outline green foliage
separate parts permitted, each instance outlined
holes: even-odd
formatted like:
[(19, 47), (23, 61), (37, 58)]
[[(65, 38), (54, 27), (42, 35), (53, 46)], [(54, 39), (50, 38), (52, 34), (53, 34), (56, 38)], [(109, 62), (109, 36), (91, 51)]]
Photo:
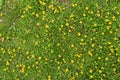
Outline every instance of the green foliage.
[(58, 0), (7, 0), (3, 6), (2, 12), (0, 15), (3, 21), (0, 25), (0, 67), (1, 65), (0, 72), (0, 79), (3, 80), (14, 80), (12, 79), (19, 80), (118, 80), (120, 76), (120, 36), (120, 2), (117, 0), (100, 0), (102, 1), (96, 0), (67, 0), (64, 2), (58, 2)]

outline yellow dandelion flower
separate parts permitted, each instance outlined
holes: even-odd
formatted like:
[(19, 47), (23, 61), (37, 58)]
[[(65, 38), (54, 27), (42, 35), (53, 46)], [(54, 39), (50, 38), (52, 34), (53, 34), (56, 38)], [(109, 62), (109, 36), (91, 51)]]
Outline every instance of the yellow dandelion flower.
[(71, 44), (71, 47), (74, 47), (74, 44)]
[(37, 13), (34, 15), (37, 17), (39, 17), (39, 14)]
[(58, 65), (57, 70), (60, 70), (60, 66), (59, 67)]
[(80, 68), (82, 69), (83, 67), (81, 64)]
[(90, 18), (90, 22), (91, 21), (94, 19)]
[(2, 36), (1, 32), (0, 34), (0, 38)]
[(83, 16), (85, 17), (86, 15), (84, 12)]
[(25, 76), (28, 76), (28, 73), (26, 73)]
[(101, 35), (104, 35), (104, 32), (102, 32)]
[(45, 25), (45, 28), (48, 29), (50, 27), (47, 25)]
[(97, 71), (100, 73), (102, 73), (102, 70)]
[(0, 13), (0, 17), (3, 16), (3, 13)]
[(78, 76), (78, 72), (76, 72), (75, 75)]
[(35, 15), (35, 12), (32, 12), (32, 15)]
[(65, 72), (68, 72), (69, 71), (68, 67), (66, 70), (65, 68)]
[(41, 23), (36, 23), (37, 26), (41, 25), (39, 24)]
[(71, 60), (71, 63), (74, 63), (74, 60)]
[(1, 42), (4, 42), (5, 40), (3, 36), (1, 39)]
[(37, 47), (39, 43), (37, 42), (35, 42), (35, 44)]
[(100, 14), (97, 14), (98, 17), (100, 17)]
[(8, 67), (4, 68), (4, 71), (7, 71), (8, 69)]
[(99, 61), (101, 58), (102, 57), (98, 57)]
[(57, 43), (57, 46), (60, 46), (60, 43)]
[(93, 14), (93, 11), (89, 12), (92, 14)]
[(51, 80), (51, 76), (49, 74), (48, 76), (48, 80)]
[(96, 28), (97, 24), (96, 23), (93, 24)]
[(110, 60), (108, 59), (110, 58), (105, 58), (106, 61)]
[(68, 26), (69, 26), (69, 23), (67, 21), (65, 25)]
[(90, 51), (88, 51), (88, 55), (93, 56), (92, 52)]
[(88, 7), (85, 7), (85, 10), (88, 10)]
[(7, 59), (6, 63), (7, 67), (9, 65), (9, 61)]
[(112, 23), (113, 22), (109, 21), (108, 24), (111, 25)]
[(26, 54), (27, 56), (29, 53), (29, 51), (27, 51)]
[(30, 56), (33, 58), (35, 58), (35, 55)]
[(93, 77), (93, 75), (89, 75), (91, 76), (88, 78), (92, 79)]
[(92, 43), (91, 46), (94, 47), (95, 45), (96, 44)]
[(76, 34), (79, 36), (81, 36), (81, 33), (79, 32)]
[(26, 67), (29, 69), (30, 69), (30, 66)]
[(79, 4), (75, 3), (74, 6), (77, 6)]
[(83, 22), (82, 23), (81, 19), (79, 23), (82, 24)]
[(41, 60), (42, 58), (43, 57), (39, 56), (38, 59)]
[(110, 34), (113, 34), (113, 31), (109, 31)]
[(63, 30), (61, 29), (63, 28), (59, 28), (59, 31)]
[(116, 61), (120, 63), (120, 59), (116, 59), (118, 60)]
[(44, 2), (40, 0), (39, 0), (39, 4), (44, 5), (45, 5), (45, 2)]
[(37, 66), (39, 63), (38, 61), (35, 62)]
[(51, 23), (54, 23), (56, 21), (52, 20), (51, 19)]
[(24, 18), (24, 15), (21, 15), (21, 18)]
[(110, 26), (105, 27), (107, 28), (108, 31), (110, 28)]
[(89, 72), (92, 73), (93, 73), (93, 70), (90, 69)]
[(83, 71), (81, 71), (80, 74), (83, 74)]
[(43, 16), (45, 13), (45, 11), (42, 11)]

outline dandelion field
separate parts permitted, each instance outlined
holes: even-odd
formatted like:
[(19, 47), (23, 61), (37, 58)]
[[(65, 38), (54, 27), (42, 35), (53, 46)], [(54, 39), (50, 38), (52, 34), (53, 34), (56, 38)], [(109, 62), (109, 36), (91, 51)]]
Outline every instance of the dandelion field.
[(120, 0), (6, 0), (3, 4), (1, 0), (0, 18), (1, 22), (0, 23), (0, 80), (119, 80), (120, 78)]

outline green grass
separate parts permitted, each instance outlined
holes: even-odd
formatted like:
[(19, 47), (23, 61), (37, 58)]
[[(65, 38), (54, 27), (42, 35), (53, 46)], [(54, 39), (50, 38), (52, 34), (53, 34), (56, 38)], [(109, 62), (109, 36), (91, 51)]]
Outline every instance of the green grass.
[(16, 0), (7, 0), (3, 6), (0, 13), (4, 14), (0, 18), (4, 20), (0, 24), (0, 80), (119, 80), (120, 76), (120, 4), (119, 0), (100, 0), (102, 1), (96, 0), (88, 0), (84, 1), (80, 0), (71, 0), (65, 5), (64, 3), (60, 3), (54, 0), (25, 0), (27, 1), (21, 0), (22, 1)]

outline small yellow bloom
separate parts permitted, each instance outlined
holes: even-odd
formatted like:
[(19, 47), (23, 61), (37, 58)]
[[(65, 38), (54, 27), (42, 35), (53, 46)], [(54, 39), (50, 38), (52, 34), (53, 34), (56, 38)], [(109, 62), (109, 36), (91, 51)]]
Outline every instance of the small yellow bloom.
[(111, 25), (113, 23), (109, 21), (108, 24)]
[(33, 58), (35, 58), (35, 55), (30, 56)]
[(78, 23), (82, 24), (84, 22), (81, 21)]
[(1, 39), (1, 42), (5, 42), (3, 41), (5, 40), (3, 36)]
[(49, 74), (48, 79), (49, 80), (51, 80), (51, 76)]
[(26, 73), (25, 76), (28, 76), (28, 73)]
[(26, 67), (29, 69), (30, 69), (30, 66)]
[(93, 24), (96, 28), (97, 24), (96, 23)]
[(82, 69), (83, 67), (81, 64), (80, 68)]
[(100, 33), (103, 35), (104, 35), (104, 32)]
[(65, 71), (66, 72), (70, 71), (69, 70), (68, 67)]
[(39, 17), (39, 14), (37, 13), (34, 15), (37, 17)]
[(90, 22), (91, 21), (94, 19), (90, 18)]
[(59, 67), (58, 65), (57, 70), (60, 70), (60, 66)]
[(27, 56), (29, 53), (29, 51), (27, 51), (26, 54)]
[(110, 58), (105, 58), (106, 61), (110, 60), (108, 59)]
[(102, 70), (97, 71), (100, 73), (102, 73)]
[(21, 18), (24, 18), (24, 15), (21, 15)]
[(35, 45), (38, 46), (38, 42), (35, 42)]
[(35, 12), (32, 12), (32, 15), (35, 15)]
[(71, 63), (74, 63), (74, 60), (71, 60)]
[(92, 73), (93, 73), (93, 70), (90, 69), (89, 72)]
[(45, 25), (45, 28), (48, 29), (50, 27), (47, 25)]
[(92, 14), (93, 14), (93, 11), (89, 12)]
[(93, 75), (89, 75), (91, 76), (88, 78), (92, 79), (93, 77)]
[(83, 71), (79, 72), (82, 74), (83, 74)]
[(108, 32), (111, 34), (114, 32), (110, 31)]
[(79, 36), (81, 36), (81, 33), (79, 32), (76, 34)]
[(6, 63), (7, 67), (9, 65), (9, 61), (7, 59)]
[(100, 14), (97, 14), (98, 17), (100, 17)]
[(94, 47), (95, 45), (93, 42), (91, 46)]
[(42, 58), (43, 57), (39, 56), (38, 59), (41, 60)]
[(88, 7), (85, 7), (85, 10), (88, 10)]
[(88, 51), (88, 55), (93, 56), (92, 52), (90, 51)]
[(26, 72), (25, 71), (23, 67), (20, 71), (22, 73)]
[(67, 21), (65, 25), (68, 26), (69, 26), (69, 23)]
[(3, 13), (0, 13), (0, 17), (3, 16)]
[(40, 62), (36, 61), (36, 65), (40, 64), (38, 63)]
[(2, 36), (1, 32), (0, 34), (0, 38)]
[(71, 44), (71, 47), (74, 47), (74, 44)]
[(85, 17), (86, 15), (84, 12), (83, 16)]
[(98, 57), (99, 61), (101, 58), (102, 57)]
[(41, 23), (36, 23), (37, 26), (41, 25), (39, 24)]

